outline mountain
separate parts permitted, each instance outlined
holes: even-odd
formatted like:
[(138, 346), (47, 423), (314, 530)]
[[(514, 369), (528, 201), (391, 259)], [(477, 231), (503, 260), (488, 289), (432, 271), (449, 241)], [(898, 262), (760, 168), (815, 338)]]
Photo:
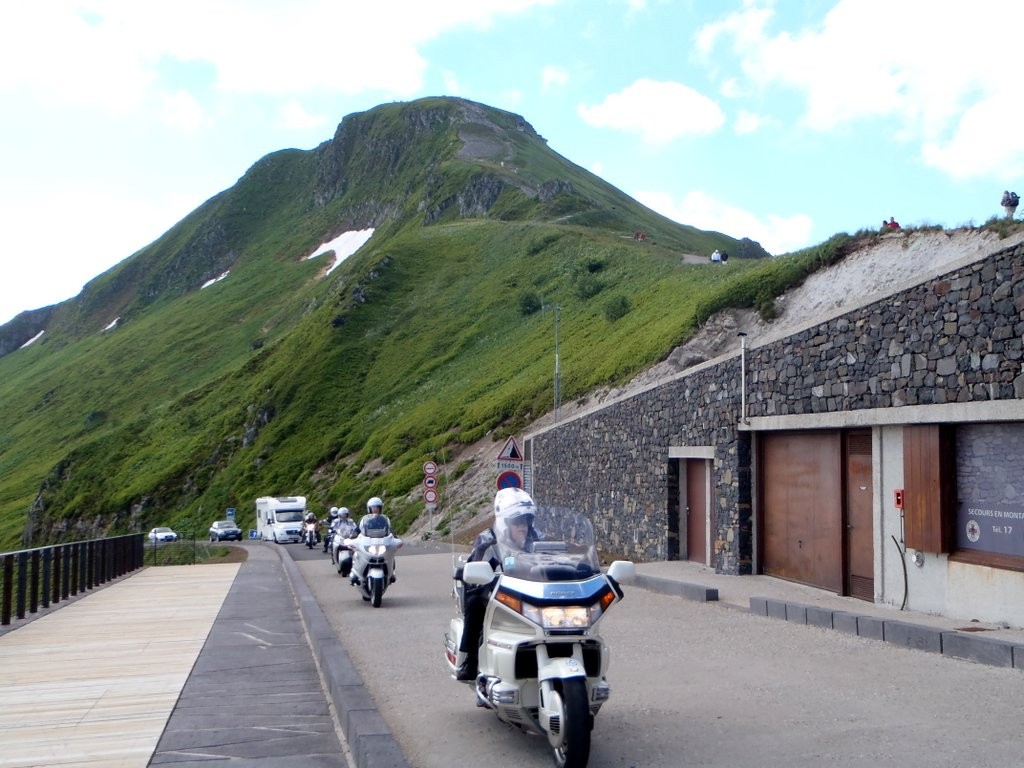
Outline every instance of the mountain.
[[(243, 527), (252, 523), (252, 501), (258, 495), (303, 493), (320, 509), (334, 503), (358, 509), (369, 495), (384, 495), (397, 528), (409, 526), (423, 508), (417, 492), (426, 458), (446, 462), (441, 489), (470, 468), (457, 462), (461, 449), (487, 436), (502, 440), (552, 407), (554, 320), (559, 323), (563, 399), (623, 381), (662, 359), (716, 309), (734, 304), (769, 309), (775, 291), (839, 249), (833, 242), (795, 260), (769, 258), (759, 244), (670, 222), (555, 152), (523, 117), (457, 98), (434, 98), (379, 107), (345, 117), (332, 139), (309, 151), (286, 149), (261, 158), (233, 187), (213, 197), (152, 243), (90, 282), (74, 300), (22, 314), (0, 328), (0, 547), (46, 543), (166, 525), (201, 532), (228, 507), (236, 507)], [(355, 254), (315, 255), (342, 233), (373, 233)], [(729, 265), (711, 265), (705, 257), (715, 248), (730, 253)], [(445, 501), (475, 508), (479, 497)]]

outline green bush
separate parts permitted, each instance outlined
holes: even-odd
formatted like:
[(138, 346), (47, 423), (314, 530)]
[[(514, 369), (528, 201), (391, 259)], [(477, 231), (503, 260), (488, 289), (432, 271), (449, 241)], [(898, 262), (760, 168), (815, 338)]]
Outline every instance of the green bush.
[(524, 316), (528, 316), (540, 311), (543, 305), (541, 297), (537, 293), (530, 291), (520, 293), (519, 302), (519, 306), (520, 314)]
[(613, 322), (625, 316), (630, 311), (631, 307), (629, 300), (623, 295), (619, 295), (608, 300), (605, 305), (604, 310), (605, 317), (609, 322)]

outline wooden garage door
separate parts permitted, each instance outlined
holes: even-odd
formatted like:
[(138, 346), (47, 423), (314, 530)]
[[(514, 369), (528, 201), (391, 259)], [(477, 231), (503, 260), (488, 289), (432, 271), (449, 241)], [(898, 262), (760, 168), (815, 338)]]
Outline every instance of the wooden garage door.
[(842, 468), (841, 433), (832, 431), (807, 431), (798, 433), (770, 433), (762, 436), (760, 469), (763, 568), (763, 573), (838, 592), (843, 588), (842, 527)]

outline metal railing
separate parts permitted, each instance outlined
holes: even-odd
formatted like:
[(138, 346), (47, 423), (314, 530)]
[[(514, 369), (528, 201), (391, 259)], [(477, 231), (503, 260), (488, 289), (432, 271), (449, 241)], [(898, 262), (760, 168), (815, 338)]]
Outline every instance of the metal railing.
[(162, 541), (146, 540), (144, 545), (145, 553), (144, 564), (152, 566), (196, 564), (208, 556), (206, 543), (198, 543), (196, 533), (180, 533), (175, 541)]
[(144, 534), (131, 534), (121, 536), (55, 545), (0, 554), (0, 625), (10, 625), (13, 617), (24, 619), (27, 613), (33, 613), (139, 568), (144, 565)]

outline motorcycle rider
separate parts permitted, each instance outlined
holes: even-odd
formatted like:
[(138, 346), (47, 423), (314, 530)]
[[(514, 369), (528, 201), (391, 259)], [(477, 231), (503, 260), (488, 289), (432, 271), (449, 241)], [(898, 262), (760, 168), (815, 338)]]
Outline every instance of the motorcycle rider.
[(383, 514), (383, 502), (381, 498), (377, 497), (372, 497), (366, 502), (367, 514), (359, 521), (359, 530), (365, 534), (368, 529), (385, 529), (382, 535), (386, 535), (391, 532), (391, 526), (389, 518)]
[[(383, 500), (379, 497), (371, 497), (366, 503), (367, 514), (359, 521), (355, 535), (369, 535), (386, 536), (392, 533), (391, 523), (388, 517), (383, 514)], [(396, 573), (397, 569), (397, 564), (390, 575), (390, 582), (394, 583), (397, 579)], [(358, 577), (353, 573), (351, 578), (353, 583), (358, 583)]]
[[(520, 488), (512, 487), (499, 490), (494, 499), (494, 526), (481, 531), (467, 560), (489, 562), (493, 570), (502, 569), (505, 562), (513, 559), (516, 552), (530, 552), (533, 542), (542, 538), (533, 525), (536, 513), (536, 505), (531, 496)], [(456, 670), (456, 679), (462, 681), (476, 679), (482, 627), (487, 604), (494, 583), (476, 586), (464, 585), (463, 608), (463, 631), (458, 650), (465, 653), (464, 661)]]
[[(351, 519), (349, 508), (340, 506), (336, 519), (332, 522), (333, 538), (333, 562), (341, 563), (341, 550), (345, 547), (343, 540), (359, 536), (359, 526)], [(350, 576), (351, 566), (351, 557), (343, 565), (343, 570), (338, 572), (344, 577)]]
[(327, 531), (323, 538), (323, 550), (325, 554), (331, 544), (335, 527), (339, 512), (339, 508), (335, 506), (330, 508), (328, 517), (320, 523), (326, 526)]
[(305, 540), (305, 526), (312, 524), (316, 533), (316, 542), (318, 543), (320, 540), (319, 526), (317, 524), (317, 519), (315, 514), (311, 511), (307, 511), (304, 520), (305, 525), (303, 531), (303, 540)]

